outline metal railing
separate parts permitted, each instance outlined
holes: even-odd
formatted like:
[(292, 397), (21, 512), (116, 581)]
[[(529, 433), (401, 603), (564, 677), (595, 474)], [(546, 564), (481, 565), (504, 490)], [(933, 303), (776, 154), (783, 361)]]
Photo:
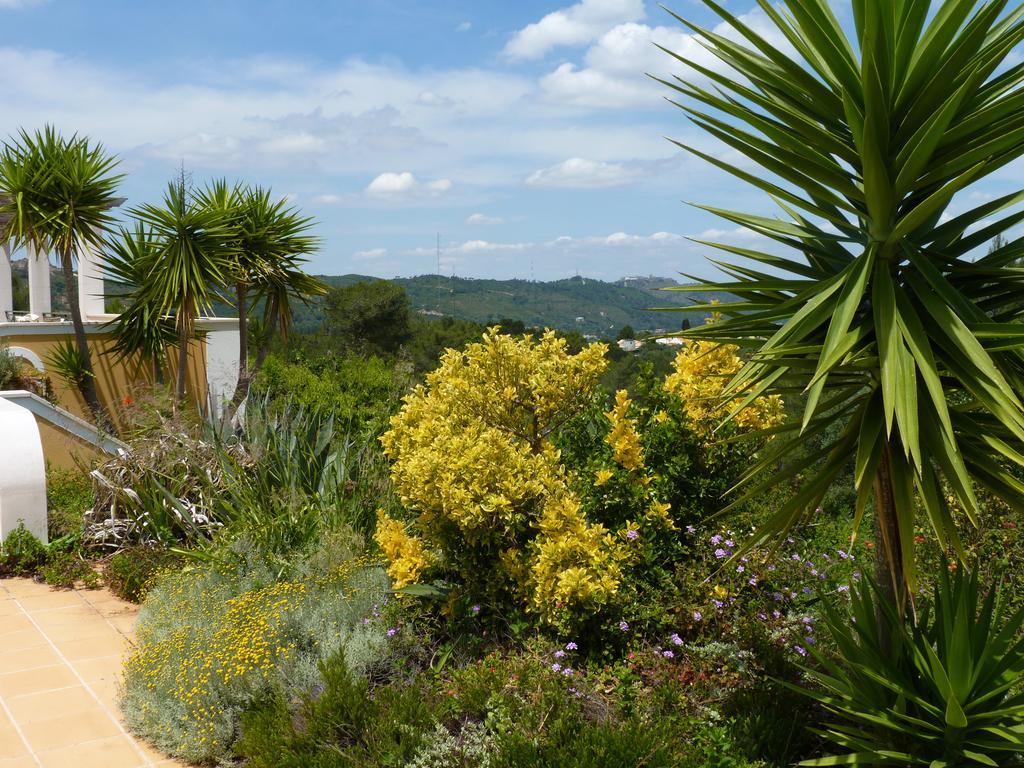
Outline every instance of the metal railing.
[(5, 310), (6, 322), (70, 322), (71, 318), (70, 312), (63, 311), (53, 312), (45, 312), (40, 315), (36, 315), (28, 311), (14, 310)]

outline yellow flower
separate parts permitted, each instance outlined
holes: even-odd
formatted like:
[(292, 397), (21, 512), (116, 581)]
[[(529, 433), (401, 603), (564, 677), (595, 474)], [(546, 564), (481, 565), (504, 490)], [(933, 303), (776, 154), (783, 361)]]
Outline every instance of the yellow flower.
[(374, 537), (389, 562), (388, 573), (392, 579), (394, 588), (398, 589), (419, 582), (421, 575), (429, 566), (431, 562), (421, 539), (409, 535), (402, 524), (386, 516), (383, 511), (379, 511), (377, 529)]
[(640, 440), (635, 421), (626, 416), (630, 403), (627, 390), (617, 390), (616, 395), (616, 403), (612, 410), (605, 414), (611, 423), (611, 428), (605, 440), (612, 447), (614, 460), (629, 471), (642, 468), (644, 460)]
[(596, 472), (595, 486), (602, 486), (608, 482), (612, 478), (614, 473), (612, 471), (605, 469), (601, 469)]

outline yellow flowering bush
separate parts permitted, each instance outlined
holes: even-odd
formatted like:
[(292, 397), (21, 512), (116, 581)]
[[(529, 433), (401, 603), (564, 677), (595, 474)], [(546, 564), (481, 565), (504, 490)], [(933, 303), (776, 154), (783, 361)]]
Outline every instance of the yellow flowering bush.
[[(722, 393), (731, 376), (741, 369), (743, 363), (737, 354), (738, 348), (733, 345), (697, 340), (687, 340), (673, 362), (673, 372), (666, 377), (664, 384), (666, 390), (680, 399), (691, 429), (706, 439), (710, 438), (713, 431), (728, 413), (744, 401), (742, 396), (724, 400)], [(781, 397), (776, 395), (758, 397), (733, 417), (737, 428), (744, 431), (766, 428), (782, 423), (785, 416)]]
[[(554, 440), (568, 421), (596, 402), (599, 378), (605, 367), (605, 345), (593, 344), (574, 355), (552, 331), (538, 338), (506, 336), (491, 328), (480, 341), (445, 353), (437, 370), (407, 398), (382, 439), (396, 489), (411, 515), (412, 535), (397, 521), (381, 517), (375, 538), (388, 561), (390, 574), (400, 586), (435, 575), (457, 582), (464, 593), (497, 604), (513, 600), (551, 625), (563, 626), (614, 602), (621, 578), (618, 568), (621, 544), (605, 527), (588, 520), (573, 489), (574, 476), (564, 466)], [(622, 460), (635, 466), (642, 462), (634, 428), (623, 414), (615, 440), (622, 450)], [(628, 401), (616, 406), (624, 414)]]
[(640, 438), (635, 421), (627, 416), (630, 401), (626, 390), (617, 390), (615, 398), (615, 406), (606, 415), (611, 423), (611, 429), (605, 439), (612, 448), (614, 461), (627, 470), (635, 470), (643, 467), (643, 458)]

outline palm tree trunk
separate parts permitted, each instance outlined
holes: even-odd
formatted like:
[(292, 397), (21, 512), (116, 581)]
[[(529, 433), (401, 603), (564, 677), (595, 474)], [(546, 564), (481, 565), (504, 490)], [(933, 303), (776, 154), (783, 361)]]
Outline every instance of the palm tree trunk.
[(107, 411), (101, 402), (98, 395), (88, 342), (81, 314), (77, 281), (73, 272), (71, 251), (67, 249), (61, 249), (58, 254), (60, 259), (62, 272), (65, 282), (65, 291), (72, 320), (77, 349), (86, 375), (79, 381), (79, 389), (98, 426), (105, 430), (113, 432), (113, 426)]
[(192, 315), (192, 304), (191, 297), (186, 297), (179, 310), (180, 314), (178, 318), (179, 347), (177, 375), (176, 379), (175, 398), (176, 407), (180, 408), (184, 402), (186, 393), (187, 368), (188, 364), (188, 346), (191, 335), (191, 329), (194, 319)]
[(256, 358), (251, 374), (251, 378), (254, 378), (259, 371), (268, 355), (271, 340), (277, 328), (278, 323), (279, 301), (276, 295), (271, 298), (262, 340)]
[[(903, 565), (903, 557), (891, 470), (891, 452), (895, 447), (887, 443), (883, 448), (883, 453), (874, 477), (875, 509), (875, 580), (882, 597), (894, 605), (900, 618), (904, 617), (909, 597)], [(888, 617), (880, 609), (878, 615), (879, 641), (884, 650), (890, 646), (892, 630)]]
[(251, 380), (248, 362), (247, 294), (247, 285), (242, 282), (236, 282), (236, 295), (238, 307), (239, 331), (239, 350), (238, 375), (236, 387), (227, 410), (228, 419), (233, 418), (234, 413), (247, 396)]

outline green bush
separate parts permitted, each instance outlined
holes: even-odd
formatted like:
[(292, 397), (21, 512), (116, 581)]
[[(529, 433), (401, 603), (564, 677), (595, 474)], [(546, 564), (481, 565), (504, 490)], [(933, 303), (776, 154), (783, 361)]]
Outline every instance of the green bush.
[(81, 586), (90, 589), (98, 589), (102, 583), (101, 578), (88, 560), (84, 558), (79, 547), (80, 537), (68, 537), (51, 543), (47, 550), (46, 562), (38, 567), (37, 572), (44, 582), (51, 586), (66, 588)]
[(136, 652), (127, 660), (120, 704), (129, 727), (167, 753), (191, 762), (212, 762), (226, 757), (237, 735), (241, 712), (277, 693), (289, 699), (322, 686), (319, 664), (335, 654), (359, 676), (371, 668), (386, 650), (385, 633), (375, 615), (385, 601), (387, 584), (383, 571), (352, 560), (338, 562), (335, 554), (313, 551), (307, 558), (295, 557), (291, 569), (285, 574), (239, 541), (234, 543), (236, 557), (231, 561), (199, 565), (163, 576), (147, 596), (139, 616)]
[(163, 548), (137, 545), (129, 547), (114, 554), (107, 563), (103, 576), (105, 584), (115, 595), (130, 602), (141, 603), (160, 575), (181, 566), (182, 556)]
[[(1019, 684), (1024, 673), (1024, 612), (1009, 612), (999, 585), (983, 590), (976, 575), (958, 569), (951, 575), (946, 567), (940, 569), (931, 601), (919, 600), (916, 614), (900, 620), (892, 603), (866, 577), (852, 593), (852, 616), (837, 606), (825, 606), (826, 626), (839, 652), (838, 662), (814, 651), (819, 666), (807, 669), (808, 676), (821, 687), (807, 692), (837, 718), (822, 734), (842, 749), (842, 756), (803, 761), (808, 766), (851, 764), (865, 765), (996, 766), (1019, 765), (1024, 748), (1024, 692)], [(880, 620), (888, 625), (891, 635), (887, 648), (880, 643)]]
[(93, 507), (93, 496), (92, 481), (88, 475), (80, 471), (56, 468), (50, 468), (47, 472), (48, 533), (51, 540), (57, 539), (70, 534), (79, 535), (83, 532), (85, 512)]
[(19, 522), (19, 526), (9, 533), (0, 546), (0, 573), (8, 575), (21, 576), (27, 576), (32, 574), (42, 565), (46, 562), (47, 550), (45, 545), (29, 531), (25, 528), (24, 523)]

